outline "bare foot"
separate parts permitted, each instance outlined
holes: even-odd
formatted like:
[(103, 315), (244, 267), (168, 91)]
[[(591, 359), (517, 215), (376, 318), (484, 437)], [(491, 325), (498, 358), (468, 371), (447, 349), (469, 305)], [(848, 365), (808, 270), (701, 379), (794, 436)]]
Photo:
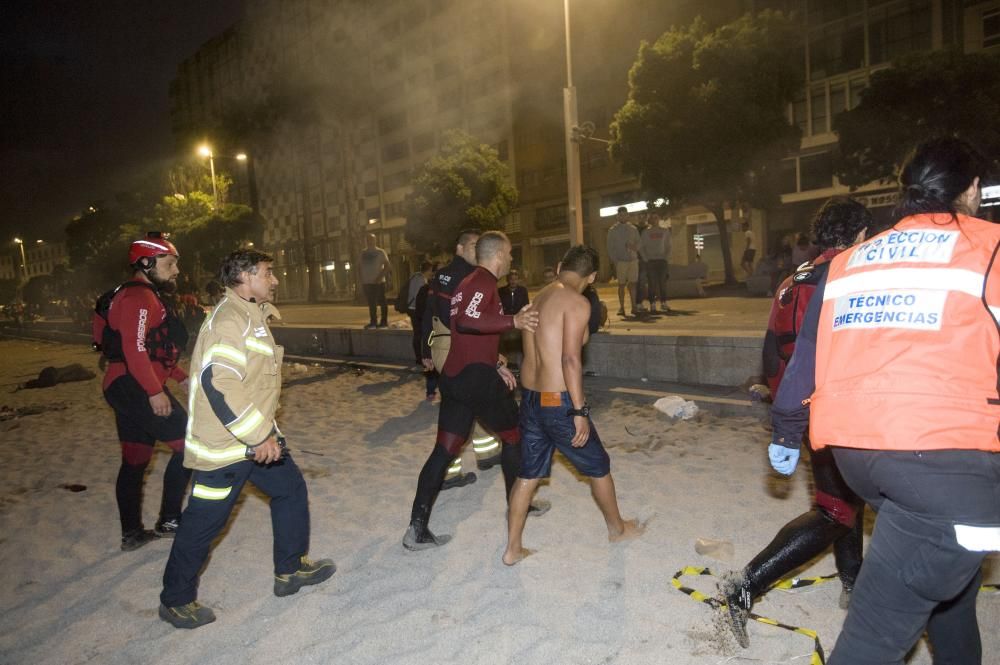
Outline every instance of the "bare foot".
[(501, 559), (505, 566), (512, 566), (534, 553), (535, 551), (523, 548), (517, 553), (505, 552)]
[(642, 535), (646, 529), (646, 524), (642, 523), (635, 519), (623, 520), (623, 530), (618, 535), (609, 534), (608, 540), (613, 543), (634, 539)]

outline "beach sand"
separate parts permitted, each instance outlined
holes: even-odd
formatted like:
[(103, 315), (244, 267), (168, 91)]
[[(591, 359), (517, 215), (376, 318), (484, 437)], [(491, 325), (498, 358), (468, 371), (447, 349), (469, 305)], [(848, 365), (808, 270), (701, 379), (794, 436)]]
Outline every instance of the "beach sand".
[[(523, 544), (537, 553), (510, 569), (499, 561), (506, 541), (503, 483), (499, 467), (479, 474), (479, 482), (440, 494), (430, 523), (435, 532), (455, 535), (442, 549), (412, 553), (401, 548), (418, 472), (433, 444), (438, 405), (424, 402), (422, 377), (403, 371), (287, 366), (279, 423), (309, 484), (313, 558), (334, 557), (339, 569), (330, 582), (282, 599), (273, 596), (269, 510), (263, 496), (248, 485), (202, 576), (199, 601), (215, 610), (219, 621), (194, 631), (178, 631), (157, 618), (159, 585), (171, 540), (160, 540), (132, 553), (121, 552), (114, 489), (119, 457), (112, 413), (100, 393), (100, 379), (35, 390), (14, 390), (45, 366), (81, 363), (96, 370), (96, 355), (84, 347), (20, 340), (0, 340), (0, 406), (28, 410), (17, 418), (1, 411), (0, 528), (0, 665), (100, 663), (314, 663), (367, 664), (618, 663), (623, 664), (808, 663), (813, 644), (806, 636), (751, 621), (749, 650), (737, 648), (716, 611), (673, 588), (670, 577), (685, 566), (708, 567), (720, 574), (740, 567), (767, 543), (780, 527), (809, 506), (808, 469), (787, 480), (770, 473), (766, 457), (767, 432), (757, 416), (721, 417), (703, 413), (697, 420), (674, 422), (652, 408), (653, 398), (591, 393), (594, 421), (609, 451), (622, 514), (648, 522), (648, 531), (637, 541), (612, 545), (587, 485), (560, 458), (538, 496), (552, 501), (551, 512), (528, 521)], [(838, 581), (789, 592), (772, 590), (754, 608), (761, 615), (816, 631), (828, 653), (833, 646), (845, 613), (837, 608)], [(997, 662), (1000, 595), (986, 592), (978, 599), (986, 662)], [(147, 527), (155, 523), (167, 448), (159, 446), (147, 478), (144, 511)], [(699, 537), (732, 543), (732, 555), (702, 556), (694, 550)], [(719, 578), (689, 575), (682, 582), (711, 596)], [(835, 572), (829, 553), (798, 575), (811, 576)], [(931, 663), (925, 642), (919, 644), (910, 663)], [(987, 566), (987, 582), (1000, 581), (1000, 566)], [(467, 469), (475, 468), (471, 450), (466, 451)]]

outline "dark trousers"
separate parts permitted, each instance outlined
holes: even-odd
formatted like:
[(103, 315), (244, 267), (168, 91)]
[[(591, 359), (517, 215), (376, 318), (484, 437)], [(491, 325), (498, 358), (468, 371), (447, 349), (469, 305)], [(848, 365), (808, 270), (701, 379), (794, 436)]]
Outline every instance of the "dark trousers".
[(183, 466), (183, 443), (187, 422), (187, 414), (183, 407), (164, 385), (164, 392), (171, 402), (172, 410), (171, 416), (161, 417), (154, 414), (147, 395), (133, 376), (126, 374), (112, 382), (104, 392), (105, 399), (115, 412), (119, 440), (122, 448), (122, 459), (116, 482), (116, 496), (123, 535), (143, 529), (142, 510), (144, 476), (157, 440), (166, 443), (174, 452), (164, 471), (160, 515), (160, 520), (169, 520), (180, 516), (190, 474)]
[(637, 303), (641, 303), (649, 297), (648, 276), (648, 262), (639, 259), (638, 264), (638, 273), (636, 287), (636, 299)]
[[(162, 603), (169, 608), (184, 605), (196, 600), (199, 573), (206, 562), (211, 544), (224, 527), (245, 483), (249, 481), (269, 497), (273, 537), (273, 559), (275, 575), (290, 574), (300, 569), (300, 560), (308, 551), (310, 525), (306, 484), (300, 470), (289, 455), (280, 462), (265, 466), (249, 461), (236, 463), (213, 471), (195, 471), (193, 475), (194, 487), (173, 544), (163, 577), (163, 590), (160, 597)], [(229, 565), (239, 566), (245, 563), (229, 561)]]
[(387, 319), (388, 309), (386, 297), (386, 287), (385, 283), (377, 283), (375, 284), (364, 284), (363, 287), (369, 310), (370, 320), (370, 325), (376, 325), (376, 308), (381, 307), (381, 318), (377, 323), (383, 326), (387, 325)]
[(417, 318), (413, 311), (409, 311), (408, 315), (411, 325), (412, 330), (411, 341), (416, 365), (422, 365), (421, 325), (422, 327), (421, 319)]
[(646, 272), (650, 302), (660, 301), (664, 304), (667, 300), (666, 283), (668, 276), (668, 262), (665, 260), (650, 260), (646, 262)]
[(900, 664), (926, 628), (933, 649), (935, 665), (975, 665), (983, 661), (976, 611), (976, 598), (981, 577), (980, 567), (986, 552), (969, 550), (957, 541), (955, 525), (1000, 527), (1000, 455), (981, 451), (946, 450), (917, 452), (833, 449), (838, 468), (852, 489), (878, 513), (873, 535), (854, 590), (848, 615), (828, 665)]

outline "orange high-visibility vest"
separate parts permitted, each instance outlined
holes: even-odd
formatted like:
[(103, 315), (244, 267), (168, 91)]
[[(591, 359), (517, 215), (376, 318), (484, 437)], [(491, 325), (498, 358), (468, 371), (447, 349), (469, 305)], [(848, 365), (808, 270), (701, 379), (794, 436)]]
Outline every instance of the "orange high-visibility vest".
[(826, 445), (882, 450), (975, 449), (1000, 452), (1000, 401), (998, 393), (998, 363), (1000, 359), (1000, 225), (963, 215), (935, 214), (906, 217), (887, 231), (840, 254), (831, 262), (817, 331), (816, 388), (810, 404), (810, 439), (816, 447)]

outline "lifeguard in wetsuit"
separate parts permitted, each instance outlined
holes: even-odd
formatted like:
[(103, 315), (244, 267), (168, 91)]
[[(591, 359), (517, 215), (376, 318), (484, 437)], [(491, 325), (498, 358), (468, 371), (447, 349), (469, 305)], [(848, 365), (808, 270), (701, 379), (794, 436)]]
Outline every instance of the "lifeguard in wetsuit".
[(501, 465), (508, 499), (520, 465), (518, 408), (512, 393), (517, 381), (512, 373), (498, 361), (500, 333), (514, 328), (534, 331), (539, 315), (528, 305), (515, 315), (504, 315), (497, 288), (497, 280), (508, 273), (511, 261), (511, 244), (502, 232), (487, 232), (479, 238), (476, 249), (477, 268), (461, 282), (453, 292), (450, 309), (450, 350), (442, 368), (439, 386), (442, 397), (435, 447), (420, 472), (409, 525), (403, 540), (405, 549), (418, 550), (444, 545), (451, 536), (435, 536), (428, 527), (431, 510), (451, 460), (461, 451), (477, 418), (501, 438)]
[[(122, 530), (121, 550), (134, 550), (159, 537), (172, 537), (178, 528), (184, 496), (191, 472), (182, 466), (187, 413), (165, 385), (168, 378), (184, 385), (188, 375), (176, 364), (189, 336), (183, 324), (159, 294), (173, 290), (178, 273), (178, 254), (175, 246), (156, 232), (131, 243), (128, 262), (135, 270), (133, 279), (98, 299), (93, 320), (94, 345), (108, 360), (103, 386), (104, 398), (114, 410), (122, 457), (116, 484), (116, 495)], [(145, 530), (142, 519), (142, 493), (144, 476), (158, 439), (174, 451), (164, 471), (160, 515), (154, 530)]]
[[(479, 230), (465, 230), (460, 233), (456, 242), (455, 255), (451, 262), (434, 274), (428, 284), (427, 297), (421, 321), (421, 354), (426, 371), (436, 372), (442, 369), (450, 347), (450, 311), (452, 294), (459, 284), (475, 269), (476, 247), (480, 234)], [(486, 471), (500, 462), (500, 442), (477, 423), (473, 428), (471, 437), (479, 471)], [(463, 473), (460, 454), (450, 463), (441, 490), (466, 486), (478, 480), (475, 472)]]
[[(754, 600), (784, 576), (817, 556), (832, 544), (837, 569), (843, 588), (840, 604), (845, 610), (862, 563), (862, 502), (843, 479), (832, 456), (830, 447), (811, 452), (814, 494), (814, 507), (786, 524), (766, 547), (743, 569), (741, 578), (728, 584), (725, 593), (733, 630), (738, 642), (745, 648), (750, 645), (745, 626)], [(808, 303), (829, 266), (830, 259), (862, 239), (872, 222), (871, 215), (863, 205), (847, 197), (835, 197), (824, 203), (813, 223), (813, 233), (822, 252), (815, 262), (804, 264), (780, 285), (773, 302), (763, 352), (764, 369), (772, 395), (776, 395), (786, 367), (792, 355)]]

